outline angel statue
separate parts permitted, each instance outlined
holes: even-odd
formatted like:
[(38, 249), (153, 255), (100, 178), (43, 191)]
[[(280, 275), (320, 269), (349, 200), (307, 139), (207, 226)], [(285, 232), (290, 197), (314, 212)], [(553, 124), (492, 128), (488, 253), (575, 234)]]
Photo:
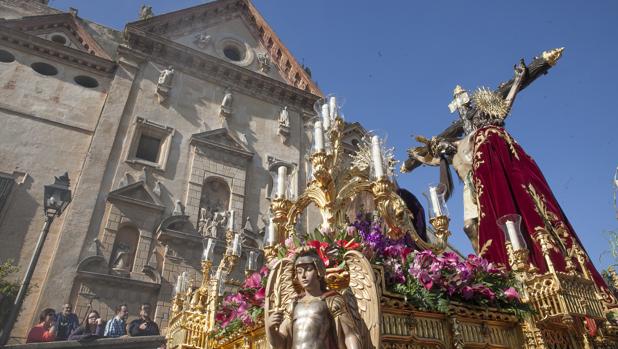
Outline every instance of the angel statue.
[(267, 283), (265, 312), (267, 340), (274, 349), (298, 349), (302, 348), (343, 349), (379, 348), (379, 301), (377, 293), (375, 276), (367, 259), (359, 251), (349, 251), (343, 256), (349, 273), (350, 286), (339, 290), (329, 289), (327, 282), (327, 269), (315, 249), (306, 246), (298, 249), (294, 259), (284, 258), (275, 263)]

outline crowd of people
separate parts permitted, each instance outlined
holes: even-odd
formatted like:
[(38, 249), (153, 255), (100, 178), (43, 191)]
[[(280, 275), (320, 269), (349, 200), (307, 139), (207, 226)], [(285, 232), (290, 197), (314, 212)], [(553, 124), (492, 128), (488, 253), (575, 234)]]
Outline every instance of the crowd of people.
[(62, 312), (56, 313), (54, 309), (48, 308), (42, 311), (39, 318), (39, 324), (35, 325), (29, 332), (27, 339), (27, 343), (73, 340), (92, 340), (107, 337), (112, 338), (126, 336), (151, 336), (160, 334), (158, 325), (150, 318), (151, 306), (149, 303), (143, 303), (140, 307), (139, 317), (127, 324), (127, 320), (129, 315), (128, 306), (125, 304), (118, 305), (115, 309), (115, 316), (107, 322), (102, 319), (96, 310), (89, 311), (86, 318), (81, 325), (79, 320), (76, 314), (72, 312), (72, 308), (70, 304), (64, 304)]

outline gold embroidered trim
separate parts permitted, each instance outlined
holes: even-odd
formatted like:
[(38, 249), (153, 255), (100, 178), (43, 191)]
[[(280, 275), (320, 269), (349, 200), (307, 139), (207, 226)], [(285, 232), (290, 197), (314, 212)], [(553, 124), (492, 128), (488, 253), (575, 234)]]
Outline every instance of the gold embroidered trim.
[[(520, 160), (519, 156), (514, 146), (515, 142), (511, 136), (502, 128), (494, 127), (488, 127), (478, 132), (475, 138), (475, 143), (474, 147), (475, 151), (475, 158), (476, 160), (477, 149), (486, 141), (490, 134), (495, 134), (504, 139), (504, 141), (508, 144), (510, 152), (516, 158), (514, 159)], [(480, 166), (475, 164), (475, 169)]]

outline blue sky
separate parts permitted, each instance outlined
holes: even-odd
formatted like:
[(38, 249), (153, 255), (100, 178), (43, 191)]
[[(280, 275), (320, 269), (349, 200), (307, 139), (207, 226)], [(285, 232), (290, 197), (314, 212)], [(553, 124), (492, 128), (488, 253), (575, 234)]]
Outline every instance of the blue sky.
[[(519, 95), (506, 126), (514, 137), (537, 162), (593, 260), (601, 268), (613, 263), (608, 253), (607, 231), (618, 229), (613, 199), (612, 177), (618, 163), (616, 99), (618, 95), (618, 1), (612, 1), (410, 1), (323, 0), (305, 1), (279, 0), (255, 0), (254, 4), (298, 60), (311, 67), (314, 78), (325, 93), (335, 93), (345, 98), (344, 113), (348, 120), (359, 121), (367, 128), (386, 134), (399, 159), (405, 159), (405, 150), (414, 144), (411, 135), (433, 135), (441, 131), (456, 117), (447, 110), (455, 84), (460, 84), (470, 90), (482, 86), (493, 87), (512, 76), (512, 67), (521, 57), (529, 61), (544, 50), (565, 46), (564, 56), (548, 75), (541, 78)], [(60, 9), (78, 8), (80, 16), (120, 30), (130, 21), (136, 20), (142, 0), (51, 0), (50, 5)], [(461, 229), (462, 210), (460, 188), (448, 205), (452, 218), (453, 241), (464, 253), (472, 250)], [(437, 180), (436, 168), (422, 168), (410, 174), (399, 175), (398, 182), (420, 196), (426, 185)], [(159, 14), (200, 4), (205, 1), (181, 0), (150, 0), (149, 5)]]

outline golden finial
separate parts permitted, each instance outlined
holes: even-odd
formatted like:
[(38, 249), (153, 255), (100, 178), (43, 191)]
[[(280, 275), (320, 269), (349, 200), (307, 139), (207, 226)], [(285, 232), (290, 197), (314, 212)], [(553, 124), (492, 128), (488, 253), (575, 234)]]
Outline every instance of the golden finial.
[(557, 48), (552, 50), (546, 51), (542, 53), (542, 58), (551, 65), (549, 66), (554, 66), (556, 63), (561, 57), (564, 50), (564, 47), (560, 47), (562, 48)]

